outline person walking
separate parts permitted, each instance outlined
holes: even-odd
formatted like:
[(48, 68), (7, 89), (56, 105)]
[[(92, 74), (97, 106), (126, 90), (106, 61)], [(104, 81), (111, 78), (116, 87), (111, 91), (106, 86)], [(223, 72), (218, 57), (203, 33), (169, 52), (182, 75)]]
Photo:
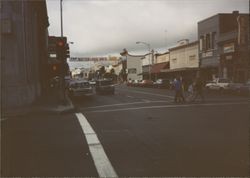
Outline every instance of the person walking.
[(184, 103), (185, 101), (185, 99), (183, 95), (183, 88), (182, 83), (179, 77), (175, 80), (174, 87), (175, 91), (175, 95), (174, 102), (176, 102), (176, 103), (181, 101), (181, 98)]
[(194, 99), (193, 97), (192, 102), (193, 100), (194, 102), (199, 95), (203, 103), (205, 101), (203, 87), (203, 82), (201, 78), (199, 76), (196, 80), (194, 87), (195, 92), (194, 93)]
[(193, 81), (190, 81), (189, 85), (188, 86), (188, 94), (186, 99), (188, 100), (186, 101), (192, 101), (192, 100), (194, 96), (194, 85)]

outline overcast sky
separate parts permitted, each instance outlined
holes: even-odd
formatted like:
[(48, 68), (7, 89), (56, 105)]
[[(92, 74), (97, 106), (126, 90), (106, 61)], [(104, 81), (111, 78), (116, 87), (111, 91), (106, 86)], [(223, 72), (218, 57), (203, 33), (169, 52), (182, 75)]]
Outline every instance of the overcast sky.
[[(147, 46), (142, 44), (136, 44), (136, 41), (142, 41), (150, 44), (152, 48), (159, 52), (165, 52), (169, 46), (175, 46), (176, 42), (187, 37), (191, 41), (197, 40), (197, 22), (214, 15), (218, 13), (230, 13), (236, 9), (241, 13), (249, 13), (249, 0), (125, 0), (63, 0), (63, 22), (64, 36), (68, 36), (68, 41), (75, 42), (70, 47), (72, 57), (87, 57), (94, 56), (119, 55), (123, 48), (134, 54), (147, 52)], [(60, 0), (47, 0), (48, 15), (50, 24), (49, 31), (49, 36), (60, 36)]]

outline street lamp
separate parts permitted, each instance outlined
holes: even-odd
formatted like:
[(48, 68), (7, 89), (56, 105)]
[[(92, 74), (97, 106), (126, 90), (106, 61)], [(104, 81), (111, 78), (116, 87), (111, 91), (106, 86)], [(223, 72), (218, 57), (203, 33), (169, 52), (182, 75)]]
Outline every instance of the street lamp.
[(151, 80), (151, 64), (150, 55), (151, 57), (150, 52), (151, 54), (150, 48), (150, 44), (145, 42), (137, 41), (136, 44), (143, 44), (147, 46), (149, 51), (149, 63), (148, 67), (149, 73), (149, 80)]
[(61, 37), (63, 37), (63, 13), (62, 15), (63, 11), (62, 2), (64, 0), (60, 0), (60, 13), (61, 27)]

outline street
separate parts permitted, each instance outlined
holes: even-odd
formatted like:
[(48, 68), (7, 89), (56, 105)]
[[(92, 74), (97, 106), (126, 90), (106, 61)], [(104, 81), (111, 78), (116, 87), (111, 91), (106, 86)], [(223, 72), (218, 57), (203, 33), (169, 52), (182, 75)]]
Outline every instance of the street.
[(206, 94), (206, 102), (201, 102), (198, 97), (196, 102), (178, 104), (174, 103), (174, 92), (164, 89), (128, 87), (124, 85), (116, 85), (115, 95), (96, 95), (85, 98), (76, 98), (72, 100), (76, 108), (74, 113), (55, 115), (31, 115), (2, 121), (2, 161), (1, 172), (3, 176), (79, 176), (106, 177), (161, 176), (165, 177), (174, 176), (249, 176), (249, 110), (248, 99), (244, 97), (214, 94)]

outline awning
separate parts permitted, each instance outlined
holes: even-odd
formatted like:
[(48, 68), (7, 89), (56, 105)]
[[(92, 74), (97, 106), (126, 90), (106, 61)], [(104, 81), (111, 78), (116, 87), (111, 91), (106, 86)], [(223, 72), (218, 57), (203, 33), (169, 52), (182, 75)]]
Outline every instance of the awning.
[(189, 71), (196, 71), (200, 69), (197, 67), (186, 67), (184, 68), (170, 69), (162, 69), (161, 72), (169, 73), (170, 72), (174, 72)]
[(151, 68), (151, 73), (154, 73), (152, 74), (156, 73), (160, 73), (162, 69), (163, 70), (168, 70), (166, 69), (169, 65), (169, 63), (167, 62), (162, 63), (154, 64)]

